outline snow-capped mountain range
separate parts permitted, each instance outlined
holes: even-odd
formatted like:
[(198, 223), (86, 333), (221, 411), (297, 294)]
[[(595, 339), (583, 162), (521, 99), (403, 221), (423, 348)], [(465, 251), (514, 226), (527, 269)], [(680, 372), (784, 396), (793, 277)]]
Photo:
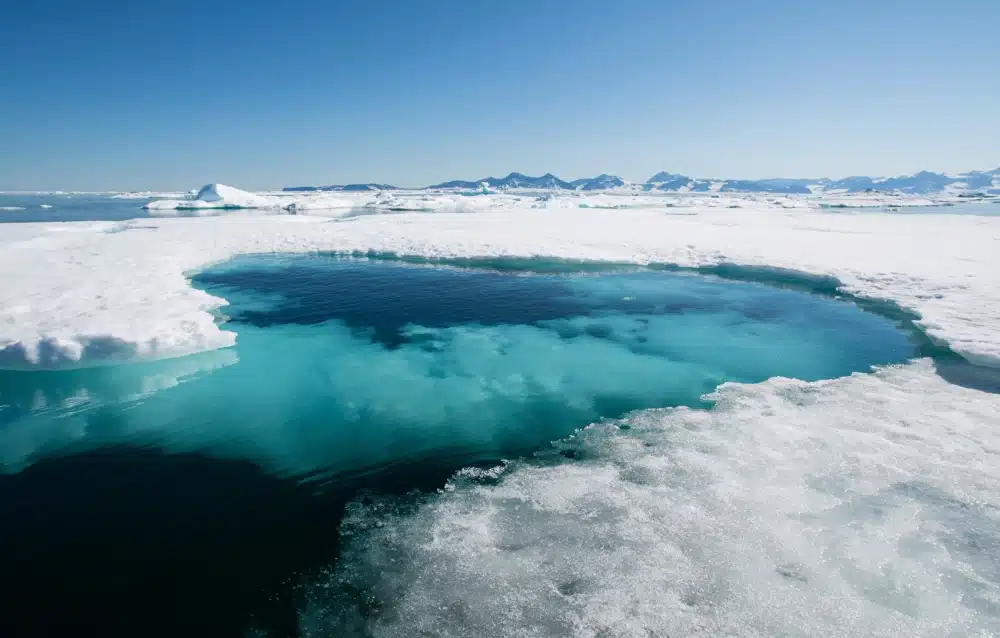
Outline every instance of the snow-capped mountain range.
[[(922, 171), (912, 175), (891, 177), (852, 176), (840, 179), (820, 178), (811, 179), (795, 178), (774, 178), (754, 180), (696, 178), (676, 173), (659, 172), (640, 184), (630, 183), (615, 175), (603, 174), (594, 177), (565, 181), (550, 173), (535, 178), (515, 171), (502, 178), (488, 177), (477, 180), (455, 180), (427, 186), (424, 190), (499, 190), (516, 189), (593, 191), (625, 188), (669, 192), (758, 192), (788, 194), (877, 192), (911, 194), (926, 194), (947, 191), (958, 193), (1000, 195), (1000, 168), (989, 171), (974, 171), (957, 174), (948, 174)], [(341, 185), (285, 187), (284, 191), (297, 192), (326, 191), (373, 191), (398, 190), (398, 187), (386, 184), (366, 183)]]
[(975, 171), (953, 175), (923, 171), (912, 175), (883, 178), (856, 176), (839, 179), (820, 178), (814, 179), (796, 179), (780, 178), (756, 180), (723, 180), (699, 179), (677, 174), (662, 172), (655, 175), (641, 186), (646, 190), (685, 192), (761, 192), (791, 194), (807, 194), (817, 192), (838, 192), (853, 193), (871, 191), (910, 194), (926, 194), (951, 190), (961, 192), (980, 192), (990, 194), (1000, 194), (1000, 168), (989, 171)]

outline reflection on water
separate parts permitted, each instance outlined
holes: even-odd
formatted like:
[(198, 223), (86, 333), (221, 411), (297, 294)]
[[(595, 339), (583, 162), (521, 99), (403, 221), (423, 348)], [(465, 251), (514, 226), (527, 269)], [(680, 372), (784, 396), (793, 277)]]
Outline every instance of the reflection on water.
[(136, 433), (124, 427), (126, 422), (95, 417), (102, 410), (125, 411), (135, 409), (138, 403), (162, 391), (196, 379), (217, 369), (237, 363), (239, 359), (236, 350), (220, 350), (176, 359), (78, 370), (26, 372), (0, 371), (0, 467), (9, 472), (20, 470), (40, 455), (50, 451), (64, 453), (78, 445), (84, 448), (107, 444), (128, 443)]

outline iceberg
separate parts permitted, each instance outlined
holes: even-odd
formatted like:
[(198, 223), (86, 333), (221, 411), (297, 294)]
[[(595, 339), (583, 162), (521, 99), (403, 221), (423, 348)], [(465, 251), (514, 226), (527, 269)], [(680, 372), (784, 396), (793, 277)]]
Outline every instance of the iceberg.
[(151, 211), (187, 211), (210, 210), (256, 209), (277, 208), (281, 205), (280, 201), (274, 198), (255, 194), (222, 184), (208, 184), (201, 188), (193, 199), (172, 200), (168, 199), (151, 201), (142, 207)]

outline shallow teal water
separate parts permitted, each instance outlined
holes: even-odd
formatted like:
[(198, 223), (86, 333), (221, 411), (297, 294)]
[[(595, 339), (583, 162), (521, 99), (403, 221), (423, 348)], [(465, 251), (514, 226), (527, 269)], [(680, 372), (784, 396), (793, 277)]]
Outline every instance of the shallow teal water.
[[(695, 275), (637, 270), (600, 274), (522, 274), (318, 257), (255, 257), (236, 260), (198, 275), (196, 284), (232, 302), (223, 311), (239, 337), (236, 349), (158, 363), (69, 373), (5, 374), (6, 407), (1, 411), (0, 456), (10, 471), (50, 451), (132, 442), (253, 460), (272, 472), (288, 475), (363, 470), (404, 459), (431, 457), (456, 467), (530, 452), (589, 423), (636, 409), (678, 405), (703, 406), (701, 396), (725, 381), (757, 382), (775, 375), (818, 380), (868, 370), (871, 365), (902, 361), (913, 352), (910, 342), (889, 321), (848, 304), (801, 293)], [(23, 430), (27, 445), (4, 444)]]
[[(300, 576), (333, 560), (342, 505), (367, 490), (383, 493), (436, 489), (458, 468), (530, 454), (581, 426), (636, 409), (680, 405), (704, 407), (701, 396), (725, 381), (756, 382), (778, 374), (812, 380), (840, 376), (911, 357), (916, 347), (891, 321), (848, 303), (805, 293), (703, 275), (620, 267), (497, 261), (491, 270), (316, 256), (257, 256), (236, 259), (196, 275), (194, 284), (231, 301), (219, 318), (239, 335), (235, 348), (167, 361), (62, 372), (0, 372), (0, 503), (5, 505), (0, 543), (23, 548), (0, 559), (0, 573), (21, 574), (0, 592), (8, 610), (0, 624), (50, 635), (87, 626), (103, 635), (149, 633), (149, 617), (166, 618), (159, 629), (181, 633), (192, 625), (221, 634), (254, 624), (281, 634), (296, 622), (296, 603), (288, 590)], [(110, 629), (105, 620), (113, 615), (120, 624)]]

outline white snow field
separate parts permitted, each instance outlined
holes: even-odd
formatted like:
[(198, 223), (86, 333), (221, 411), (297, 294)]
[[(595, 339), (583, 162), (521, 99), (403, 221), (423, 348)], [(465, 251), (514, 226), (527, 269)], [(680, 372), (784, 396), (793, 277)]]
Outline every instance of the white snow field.
[[(817, 384), (777, 378), (757, 385), (724, 384), (711, 410), (667, 409), (633, 413), (624, 422), (596, 424), (554, 447), (572, 451), (568, 458), (515, 461), (492, 474), (467, 470), (413, 510), (379, 499), (352, 507), (343, 529), (348, 542), (341, 561), (310, 590), (300, 621), (307, 635), (341, 635), (360, 605), (345, 592), (362, 591), (382, 611), (366, 621), (371, 635), (510, 636), (637, 637), (662, 636), (990, 636), (1000, 633), (1000, 396), (946, 383), (926, 359)], [(90, 223), (0, 224), (0, 366), (7, 368), (59, 368), (138, 358), (171, 357), (230, 346), (236, 336), (215, 324), (212, 312), (226, 302), (192, 288), (184, 274), (241, 253), (334, 251), (391, 253), (429, 257), (543, 257), (694, 266), (727, 262), (783, 268), (836, 277), (851, 294), (888, 300), (919, 313), (924, 330), (974, 362), (1000, 368), (1000, 218), (959, 215), (842, 214), (744, 199), (739, 210), (687, 202), (679, 210), (656, 201), (644, 208), (531, 208), (533, 197), (517, 209), (503, 196), (484, 197), (475, 214), (442, 212), (342, 217), (248, 215)]]

